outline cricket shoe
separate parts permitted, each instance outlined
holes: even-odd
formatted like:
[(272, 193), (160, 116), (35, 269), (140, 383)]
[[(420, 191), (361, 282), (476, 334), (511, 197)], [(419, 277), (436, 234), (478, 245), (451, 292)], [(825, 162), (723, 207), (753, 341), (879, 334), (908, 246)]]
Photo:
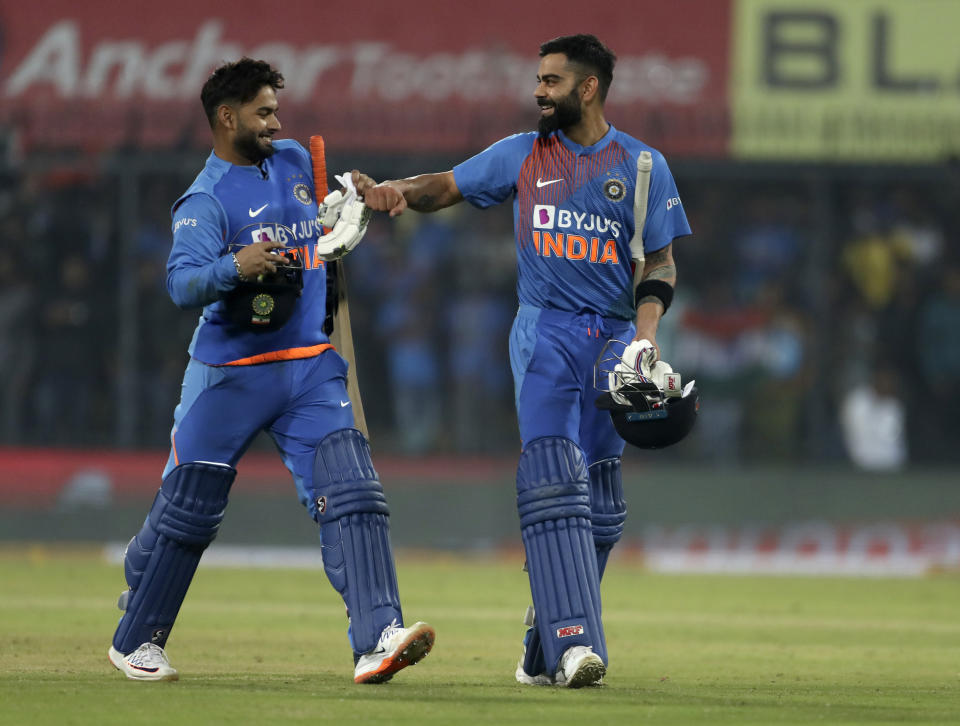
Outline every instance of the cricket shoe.
[(592, 646), (573, 646), (562, 654), (556, 676), (556, 684), (570, 688), (578, 688), (593, 685), (600, 685), (606, 671), (606, 667), (600, 657), (592, 651)]
[(541, 673), (536, 675), (531, 675), (526, 672), (523, 667), (525, 653), (521, 657), (516, 667), (515, 676), (517, 682), (525, 685), (540, 686), (553, 686), (558, 683), (551, 677), (545, 673)]
[(355, 667), (354, 683), (380, 683), (388, 681), (394, 673), (408, 666), (415, 665), (429, 653), (435, 641), (435, 630), (425, 622), (418, 622), (408, 628), (398, 626), (395, 620), (382, 631), (377, 646), (373, 650), (360, 656)]
[(154, 643), (145, 643), (129, 654), (124, 655), (111, 646), (108, 652), (108, 656), (112, 664), (130, 679), (136, 680), (159, 681), (176, 681), (179, 677), (178, 672), (171, 665), (163, 649)]
[(531, 675), (525, 671), (524, 667), (528, 648), (535, 639), (535, 618), (533, 605), (527, 608), (523, 623), (529, 626), (524, 636), (522, 646), (522, 652), (516, 668), (515, 675), (516, 681), (524, 685), (541, 686), (551, 686), (556, 685), (555, 679), (544, 672), (539, 673), (535, 675)]

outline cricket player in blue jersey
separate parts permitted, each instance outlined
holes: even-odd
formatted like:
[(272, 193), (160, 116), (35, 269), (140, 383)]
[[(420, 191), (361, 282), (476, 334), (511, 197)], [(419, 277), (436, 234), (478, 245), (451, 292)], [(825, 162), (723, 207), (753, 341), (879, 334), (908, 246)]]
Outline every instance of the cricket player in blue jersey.
[[(213, 133), (214, 147), (202, 172), (172, 207), (173, 246), (168, 261), (168, 291), (181, 308), (203, 308), (192, 342), (171, 436), (171, 450), (158, 493), (140, 532), (130, 540), (124, 558), (127, 589), (120, 598), (121, 618), (108, 654), (113, 665), (133, 680), (175, 680), (178, 676), (163, 650), (202, 554), (218, 533), (240, 457), (262, 429), (271, 436), (294, 480), (299, 498), (319, 527), (326, 576), (346, 603), (356, 683), (378, 683), (424, 657), (433, 645), (435, 631), (422, 621), (404, 628), (389, 534), (388, 506), (364, 436), (356, 427), (345, 385), (347, 365), (325, 335), (326, 266), (321, 252), (328, 237), (319, 221), (310, 154), (294, 140), (273, 140), (279, 129), (277, 91), (283, 87), (283, 76), (266, 63), (246, 58), (219, 67), (202, 87), (201, 100)], [(374, 183), (354, 171), (351, 182)]]
[[(514, 675), (523, 684), (577, 687), (599, 683), (606, 673), (608, 658), (601, 617), (600, 582), (610, 551), (622, 534), (626, 511), (621, 476), (623, 441), (614, 430), (609, 413), (595, 408), (594, 365), (607, 340), (633, 341), (625, 348), (660, 356), (655, 337), (660, 318), (670, 305), (676, 280), (671, 241), (691, 232), (672, 175), (662, 154), (607, 123), (603, 109), (616, 56), (591, 34), (560, 37), (542, 44), (535, 97), (540, 109), (539, 132), (511, 135), (447, 172), (389, 181), (363, 191), (366, 205), (397, 216), (407, 207), (426, 213), (466, 200), (482, 209), (512, 198), (519, 270), (518, 287), (519, 308), (510, 336), (510, 354), (522, 447), (517, 476), (517, 501), (534, 607), (528, 610), (524, 652)], [(634, 219), (639, 158), (650, 160), (643, 219)], [(630, 244), (642, 224), (642, 246)]]

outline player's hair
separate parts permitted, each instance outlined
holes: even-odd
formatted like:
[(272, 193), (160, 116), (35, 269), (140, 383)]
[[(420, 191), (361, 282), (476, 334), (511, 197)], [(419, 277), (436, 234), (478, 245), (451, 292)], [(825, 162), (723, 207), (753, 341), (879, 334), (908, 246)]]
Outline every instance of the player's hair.
[(252, 101), (264, 86), (270, 85), (275, 91), (284, 87), (284, 76), (265, 61), (244, 57), (237, 61), (226, 63), (215, 69), (202, 88), (200, 98), (211, 128), (215, 127), (217, 110), (219, 106), (225, 103), (243, 104)]
[(613, 76), (613, 71), (616, 60), (615, 54), (592, 34), (578, 34), (558, 37), (541, 44), (539, 53), (540, 57), (550, 54), (557, 53), (564, 54), (569, 62), (579, 66), (581, 71), (579, 81), (590, 75), (596, 75), (599, 82), (599, 93), (601, 102), (605, 101)]

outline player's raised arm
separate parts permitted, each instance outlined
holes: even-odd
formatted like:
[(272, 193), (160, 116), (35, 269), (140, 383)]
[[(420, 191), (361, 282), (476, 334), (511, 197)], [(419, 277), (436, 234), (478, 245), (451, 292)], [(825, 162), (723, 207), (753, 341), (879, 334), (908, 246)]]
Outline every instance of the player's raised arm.
[(392, 217), (401, 214), (407, 207), (420, 212), (433, 212), (453, 205), (464, 199), (458, 188), (452, 171), (438, 173), (424, 174), (400, 180), (389, 180), (365, 189), (358, 188), (358, 192), (362, 194), (365, 204), (376, 211), (387, 211)]

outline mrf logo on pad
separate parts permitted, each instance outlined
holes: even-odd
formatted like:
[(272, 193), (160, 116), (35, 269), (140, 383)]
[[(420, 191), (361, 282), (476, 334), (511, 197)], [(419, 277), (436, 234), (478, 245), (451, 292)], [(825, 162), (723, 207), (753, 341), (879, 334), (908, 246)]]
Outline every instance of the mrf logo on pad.
[(579, 625), (571, 625), (558, 628), (556, 632), (558, 638), (564, 638), (583, 634), (584, 630), (584, 626), (577, 624)]

